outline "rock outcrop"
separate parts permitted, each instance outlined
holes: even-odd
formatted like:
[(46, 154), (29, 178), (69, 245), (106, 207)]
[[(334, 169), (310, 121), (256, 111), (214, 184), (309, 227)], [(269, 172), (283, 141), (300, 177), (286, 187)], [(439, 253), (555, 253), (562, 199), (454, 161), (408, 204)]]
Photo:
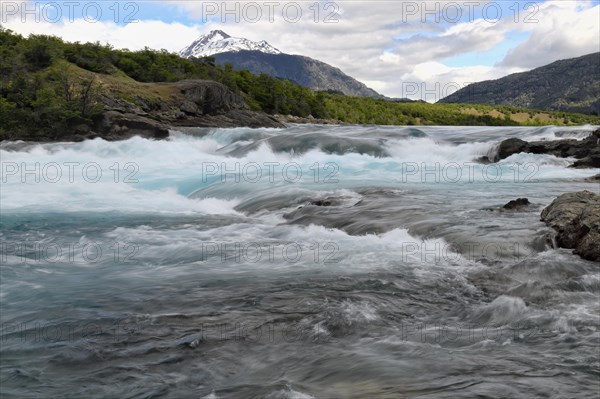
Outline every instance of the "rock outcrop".
[(597, 175), (587, 178), (586, 179), (587, 182), (591, 182), (595, 183), (596, 182), (600, 182), (600, 174), (597, 174)]
[(509, 202), (502, 207), (502, 209), (507, 210), (519, 210), (531, 204), (527, 198), (517, 198), (519, 199), (509, 201)]
[(510, 156), (516, 154), (523, 152), (529, 152), (529, 143), (523, 140), (516, 138), (511, 138), (502, 141), (499, 145), (496, 153), (494, 157), (489, 161), (497, 162)]
[(600, 261), (600, 195), (587, 191), (579, 192), (563, 194), (557, 198), (547, 207), (541, 212), (541, 220), (556, 231), (556, 243), (559, 247), (573, 249), (575, 253), (586, 259), (594, 261)]
[(163, 139), (169, 137), (169, 130), (168, 126), (148, 117), (131, 113), (114, 110), (110, 110), (103, 113), (102, 117), (96, 122), (94, 132), (88, 133), (88, 138), (95, 137), (100, 137), (110, 141), (127, 139), (136, 135), (147, 138), (156, 139)]
[(163, 138), (168, 136), (168, 129), (180, 126), (213, 127), (270, 127), (277, 128), (285, 126), (265, 113), (251, 110), (245, 102), (243, 98), (229, 90), (225, 85), (213, 81), (197, 80), (183, 80), (183, 81), (162, 85), (163, 90), (172, 94), (158, 105), (146, 102), (142, 99), (138, 99), (133, 107), (131, 103), (126, 104), (122, 101), (115, 101), (105, 102), (105, 110), (101, 123), (96, 125), (103, 136), (125, 138), (129, 135), (138, 135), (151, 138)]
[(232, 92), (224, 85), (214, 81), (198, 80), (186, 80), (172, 83), (135, 83), (140, 86), (138, 91), (151, 90), (155, 97), (150, 98), (141, 94), (126, 97), (107, 89), (99, 96), (98, 100), (104, 110), (92, 120), (92, 124), (80, 124), (69, 129), (59, 136), (37, 134), (31, 137), (36, 141), (81, 141), (86, 139), (101, 138), (111, 141), (128, 139), (135, 135), (151, 139), (166, 139), (169, 135), (169, 130), (182, 126), (207, 127), (247, 127), (254, 128), (265, 127), (280, 128), (286, 126), (264, 112), (251, 110), (242, 97)]
[(516, 138), (506, 139), (499, 144), (496, 154), (492, 157), (491, 161), (496, 162), (517, 153), (550, 154), (559, 157), (573, 157), (579, 159), (571, 166), (577, 168), (595, 168), (600, 167), (600, 128), (583, 140), (569, 139), (565, 139), (549, 141), (539, 141), (529, 142)]
[(324, 124), (347, 125), (349, 124), (340, 120), (334, 119), (327, 119), (315, 118), (310, 115), (307, 117), (303, 117), (288, 115), (276, 114), (272, 116), (278, 121), (282, 123), (308, 124)]

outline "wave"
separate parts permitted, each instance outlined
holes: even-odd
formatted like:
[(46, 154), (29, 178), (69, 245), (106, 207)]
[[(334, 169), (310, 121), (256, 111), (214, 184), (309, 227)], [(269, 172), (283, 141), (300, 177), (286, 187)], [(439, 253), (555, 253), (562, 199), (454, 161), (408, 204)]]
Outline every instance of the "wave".
[[(577, 137), (594, 127), (564, 128), (399, 127), (315, 126), (296, 126), (285, 130), (271, 129), (197, 129), (195, 134), (174, 133), (167, 141), (155, 141), (135, 137), (125, 141), (109, 142), (99, 139), (76, 143), (1, 143), (3, 191), (0, 195), (4, 209), (13, 211), (50, 210), (78, 211), (121, 210), (128, 212), (180, 212), (235, 213), (234, 207), (252, 197), (272, 189), (291, 194), (299, 189), (304, 190), (306, 199), (331, 188), (353, 190), (367, 186), (399, 187), (405, 184), (456, 183), (468, 179), (483, 183), (514, 180), (515, 169), (528, 167), (537, 179), (582, 179), (593, 174), (590, 170), (578, 170), (567, 168), (573, 160), (556, 158), (548, 155), (516, 154), (495, 165), (488, 166), (475, 161), (491, 152), (498, 141), (509, 135), (531, 138), (567, 133)], [(489, 173), (502, 175), (499, 179), (487, 178)], [(524, 169), (519, 176), (529, 176)]]

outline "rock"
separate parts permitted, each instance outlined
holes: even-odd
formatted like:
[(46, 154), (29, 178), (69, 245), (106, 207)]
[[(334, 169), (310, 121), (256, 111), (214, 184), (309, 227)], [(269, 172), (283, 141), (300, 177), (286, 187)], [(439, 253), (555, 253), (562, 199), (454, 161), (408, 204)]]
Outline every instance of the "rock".
[[(196, 105), (196, 109), (203, 114), (212, 115), (226, 113), (234, 109), (249, 109), (242, 97), (234, 93), (224, 85), (217, 82), (204, 80), (183, 80), (175, 84), (184, 96), (183, 104), (187, 104), (186, 109), (191, 104)], [(185, 112), (189, 112), (182, 108), (181, 108)]]
[(185, 80), (171, 84), (178, 90), (174, 100), (175, 112), (163, 112), (158, 116), (162, 121), (170, 126), (199, 127), (218, 127), (227, 128), (231, 127), (270, 128), (281, 128), (286, 126), (264, 112), (251, 110), (242, 97), (234, 93), (224, 85), (214, 81), (198, 80)]
[(500, 143), (496, 156), (494, 158), (493, 162), (497, 162), (510, 156), (511, 155), (523, 152), (529, 152), (529, 143), (523, 140), (516, 138), (511, 138), (505, 140)]
[(573, 163), (570, 167), (575, 168), (600, 168), (600, 153), (598, 154), (593, 154), (589, 156), (583, 158)]
[(188, 115), (184, 118), (179, 118), (168, 122), (170, 126), (177, 127), (219, 127), (223, 128), (236, 127), (241, 127), (260, 128), (264, 127), (273, 128), (280, 128), (285, 126), (265, 113), (248, 110), (232, 110), (226, 113), (215, 115), (206, 115), (192, 116)]
[(85, 134), (90, 132), (90, 128), (88, 125), (84, 124), (80, 124), (78, 125), (74, 126), (73, 125), (72, 130), (77, 133)]
[(600, 195), (588, 191), (563, 194), (557, 198), (547, 207), (541, 212), (541, 220), (556, 231), (556, 242), (559, 247), (574, 249), (574, 253), (579, 254), (582, 258), (594, 261), (600, 261)]
[(516, 153), (524, 152), (536, 154), (550, 154), (559, 157), (574, 157), (578, 159), (571, 167), (579, 168), (600, 167), (600, 128), (583, 140), (565, 139), (550, 141), (542, 141), (526, 142), (516, 138), (512, 138), (502, 141), (499, 146), (497, 153), (493, 158), (494, 163)]
[(142, 137), (154, 139), (163, 139), (169, 136), (169, 130), (167, 126), (155, 120), (143, 116), (111, 110), (104, 113), (102, 117), (96, 122), (95, 131), (103, 138), (107, 140), (121, 140), (130, 138), (137, 135)]
[[(283, 128), (285, 125), (266, 113), (250, 109), (242, 97), (233, 92), (226, 86), (218, 82), (206, 80), (184, 80), (171, 83), (147, 83), (133, 82), (124, 91), (117, 87), (104, 87), (97, 97), (98, 105), (102, 107), (101, 114), (93, 116), (93, 122), (86, 119), (76, 121), (58, 134), (54, 132), (36, 131), (20, 136), (23, 140), (39, 142), (76, 141), (98, 138), (109, 140), (124, 140), (136, 136), (153, 139), (163, 139), (169, 137), (169, 129), (179, 126), (208, 127), (218, 127)], [(10, 136), (6, 138), (12, 140), (16, 137)]]
[(481, 156), (474, 159), (474, 162), (481, 164), (489, 164), (492, 162), (488, 156)]
[(180, 110), (188, 114), (198, 114), (200, 110), (199, 109), (197, 105), (193, 102), (185, 100), (182, 104), (181, 103)]
[(381, 234), (405, 226), (407, 219), (414, 215), (415, 210), (411, 205), (405, 208), (402, 204), (404, 195), (400, 190), (373, 188), (356, 190), (362, 198), (357, 203), (355, 197), (344, 195), (305, 199), (306, 206), (302, 206), (283, 215), (288, 224), (305, 226), (316, 225), (342, 230), (350, 235)]
[(180, 126), (211, 127), (249, 127), (253, 128), (266, 127), (280, 128), (285, 126), (265, 113), (251, 110), (242, 98), (228, 89), (225, 85), (213, 81), (199, 80), (185, 80), (180, 82), (160, 84), (162, 88), (173, 93), (171, 97), (164, 96), (163, 101), (158, 104), (153, 104), (137, 95), (134, 103), (112, 96), (104, 94), (102, 100), (106, 111), (95, 122), (94, 128), (95, 134), (89, 134), (87, 138), (101, 137), (107, 140), (118, 140), (127, 139), (136, 135), (147, 138), (163, 139), (169, 136), (169, 128)]
[(502, 207), (502, 209), (509, 210), (513, 210), (521, 208), (530, 204), (529, 200), (526, 198), (517, 198), (519, 199), (509, 201), (509, 202)]
[(560, 139), (562, 140), (542, 141), (536, 141), (529, 143), (529, 148), (528, 152), (535, 154), (551, 154), (560, 157), (585, 156), (586, 150), (582, 144), (584, 142), (574, 139)]
[(585, 181), (590, 182), (600, 182), (600, 174), (598, 174), (596, 175), (585, 179)]
[(309, 124), (325, 124), (344, 125), (348, 125), (348, 123), (343, 122), (340, 120), (333, 119), (329, 119), (311, 118), (310, 116), (306, 118), (290, 115), (286, 115), (276, 114), (272, 116), (281, 123)]

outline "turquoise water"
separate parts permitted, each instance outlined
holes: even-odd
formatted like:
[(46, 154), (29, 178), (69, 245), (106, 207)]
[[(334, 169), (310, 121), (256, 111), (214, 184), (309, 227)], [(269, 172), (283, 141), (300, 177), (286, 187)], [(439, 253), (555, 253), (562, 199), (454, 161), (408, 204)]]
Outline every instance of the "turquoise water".
[[(94, 141), (46, 144), (2, 143), (1, 236), (1, 382), (3, 397), (329, 398), (334, 397), (595, 397), (598, 391), (598, 296), (600, 288), (597, 265), (551, 245), (551, 230), (539, 221), (539, 212), (561, 193), (586, 189), (599, 192), (598, 184), (584, 181), (599, 171), (567, 168), (574, 161), (546, 155), (516, 154), (494, 165), (486, 161), (499, 141), (510, 136), (533, 140), (561, 137), (583, 138), (595, 128), (361, 127), (303, 125), (282, 129), (187, 129), (162, 142), (136, 138), (119, 142)], [(518, 212), (499, 212), (503, 203), (526, 196), (532, 205)]]

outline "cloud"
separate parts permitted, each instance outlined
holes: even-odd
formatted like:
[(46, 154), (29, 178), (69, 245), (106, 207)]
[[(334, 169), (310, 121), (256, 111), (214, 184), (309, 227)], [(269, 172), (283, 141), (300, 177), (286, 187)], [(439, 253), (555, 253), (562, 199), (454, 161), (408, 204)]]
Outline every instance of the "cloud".
[(198, 28), (186, 26), (179, 23), (169, 23), (153, 20), (147, 20), (125, 25), (118, 25), (113, 22), (98, 21), (94, 23), (90, 23), (82, 19), (77, 19), (72, 22), (23, 24), (9, 21), (3, 26), (13, 31), (24, 35), (35, 34), (45, 34), (59, 36), (67, 41), (94, 42), (109, 43), (117, 48), (127, 48), (131, 50), (139, 50), (146, 46), (157, 49), (166, 49), (170, 51), (177, 51), (184, 47), (197, 38), (202, 33)]
[(485, 66), (449, 67), (439, 62), (426, 62), (413, 67), (411, 72), (402, 75), (399, 83), (393, 84), (385, 89), (388, 91), (398, 93), (397, 97), (404, 97), (421, 99), (430, 102), (434, 102), (472, 83), (485, 80), (497, 79), (512, 73), (521, 72), (523, 69)]
[(545, 65), (554, 61), (561, 59), (571, 58), (600, 51), (600, 5), (593, 6), (593, 2), (589, 1), (576, 2), (572, 1), (556, 1), (540, 5), (538, 11), (533, 17), (537, 22), (522, 25), (523, 30), (531, 32), (529, 39), (515, 48), (510, 50), (500, 65), (502, 66), (528, 68), (529, 69)]

